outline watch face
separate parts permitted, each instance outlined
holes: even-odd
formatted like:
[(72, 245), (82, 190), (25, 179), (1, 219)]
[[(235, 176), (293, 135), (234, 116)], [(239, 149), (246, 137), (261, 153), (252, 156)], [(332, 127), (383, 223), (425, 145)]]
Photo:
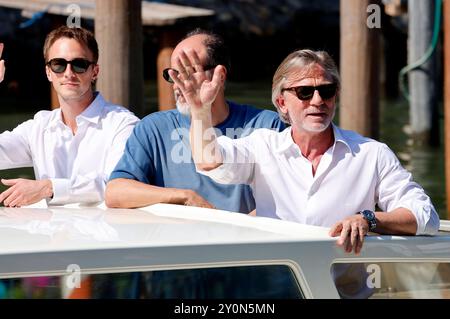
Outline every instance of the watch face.
[(369, 210), (365, 210), (364, 213), (364, 214), (369, 220), (373, 220), (375, 217), (375, 216), (374, 212), (373, 212)]
[(369, 230), (372, 231), (376, 228), (376, 220), (374, 212), (369, 210), (365, 210), (361, 213), (368, 222), (369, 224)]

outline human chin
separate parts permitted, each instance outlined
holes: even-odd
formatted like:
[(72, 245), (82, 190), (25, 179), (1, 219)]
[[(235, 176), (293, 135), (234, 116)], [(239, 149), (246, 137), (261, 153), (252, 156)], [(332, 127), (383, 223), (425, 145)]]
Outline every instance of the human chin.
[(324, 119), (321, 121), (308, 121), (306, 118), (301, 124), (303, 130), (310, 132), (319, 133), (325, 131), (329, 126), (332, 120), (333, 116), (328, 116), (328, 117)]
[(317, 133), (320, 133), (326, 130), (331, 122), (328, 121), (324, 123), (302, 123), (302, 127), (305, 131)]
[(176, 106), (178, 111), (182, 114), (188, 116), (191, 114), (190, 109), (190, 108), (189, 104), (185, 103), (182, 103), (178, 101), (176, 101)]

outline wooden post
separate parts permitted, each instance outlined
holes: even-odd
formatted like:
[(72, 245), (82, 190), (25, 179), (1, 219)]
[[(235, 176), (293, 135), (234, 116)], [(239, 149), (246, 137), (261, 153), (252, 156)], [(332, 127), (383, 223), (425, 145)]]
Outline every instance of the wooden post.
[(341, 36), (340, 45), (341, 58), (340, 63), (342, 85), (340, 99), (340, 126), (346, 129), (353, 130), (363, 135), (378, 138), (379, 112), (379, 27), (368, 26), (368, 6), (372, 4), (377, 4), (380, 9), (379, 1), (373, 0), (346, 0), (340, 2), (340, 32)]
[[(433, 54), (429, 60), (418, 68), (413, 70), (408, 73), (410, 100), (410, 120), (413, 137), (415, 144), (439, 144), (439, 134), (437, 118), (433, 121), (433, 113), (437, 114), (436, 79), (436, 69), (435, 54)], [(434, 1), (412, 0), (408, 0), (408, 14), (409, 18), (408, 27), (408, 33), (409, 37), (408, 46), (408, 64), (412, 64), (421, 58), (427, 50), (431, 43), (432, 39), (434, 8)]]
[(141, 0), (96, 0), (95, 17), (95, 32), (100, 51), (99, 58), (100, 72), (97, 84), (97, 88), (108, 101), (130, 108), (136, 115), (141, 116), (144, 114), (143, 103), (143, 58), (142, 35)]
[(158, 98), (159, 110), (166, 110), (175, 108), (175, 100), (172, 85), (164, 80), (162, 76), (163, 69), (170, 67), (170, 59), (173, 51), (176, 45), (180, 38), (178, 34), (174, 31), (168, 30), (163, 30), (160, 35), (159, 40), (160, 46), (157, 58), (157, 76)]
[(444, 34), (444, 106), (445, 148), (445, 159), (446, 189), (447, 213), (446, 218), (450, 220), (450, 1), (447, 0), (443, 2)]

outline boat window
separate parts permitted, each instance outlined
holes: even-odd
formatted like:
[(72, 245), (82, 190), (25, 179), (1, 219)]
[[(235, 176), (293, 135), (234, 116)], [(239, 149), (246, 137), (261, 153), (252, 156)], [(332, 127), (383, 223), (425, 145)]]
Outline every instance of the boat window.
[(450, 263), (446, 262), (418, 262), (394, 262), (350, 263), (334, 263), (331, 267), (331, 274), (339, 294), (343, 299), (376, 298), (396, 299), (399, 298), (427, 298), (450, 299)]
[(32, 277), (28, 278), (0, 279), (0, 298), (130, 298), (162, 299), (167, 298), (198, 298), (219, 299), (223, 298), (282, 299), (302, 298), (303, 296), (294, 274), (288, 266), (282, 265), (271, 265), (261, 266), (252, 266), (190, 269), (118, 273), (82, 275), (78, 283), (74, 285), (73, 279), (66, 276)]

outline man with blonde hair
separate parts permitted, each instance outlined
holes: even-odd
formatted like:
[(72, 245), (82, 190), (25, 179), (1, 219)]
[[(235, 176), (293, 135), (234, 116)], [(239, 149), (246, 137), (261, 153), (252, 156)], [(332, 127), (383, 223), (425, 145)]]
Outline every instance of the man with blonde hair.
[[(0, 201), (6, 206), (16, 207), (33, 204), (44, 199), (51, 205), (74, 203), (93, 204), (101, 202), (104, 197), (104, 189), (109, 175), (122, 154), (126, 141), (139, 119), (123, 107), (111, 104), (104, 100), (100, 93), (93, 91), (93, 85), (98, 77), (99, 72), (97, 43), (92, 33), (82, 28), (71, 28), (63, 26), (49, 33), (44, 43), (45, 72), (57, 94), (60, 107), (52, 111), (40, 111), (33, 118), (21, 124), (11, 131), (0, 134), (0, 169), (23, 167), (34, 167), (36, 180), (24, 179), (2, 179), (1, 182), (10, 188), (0, 194)], [(4, 63), (0, 62), (0, 73), (3, 78)]]
[[(191, 141), (193, 155), (198, 171), (221, 183), (245, 183), (251, 186), (255, 197), (257, 215), (282, 219), (307, 224), (331, 227), (330, 236), (340, 236), (337, 243), (348, 252), (360, 253), (365, 235), (370, 231), (386, 234), (435, 234), (439, 227), (439, 218), (429, 198), (421, 187), (412, 180), (411, 174), (404, 169), (392, 151), (384, 144), (350, 131), (343, 130), (332, 123), (336, 107), (336, 99), (341, 85), (336, 65), (325, 51), (299, 50), (288, 55), (278, 68), (273, 77), (272, 100), (283, 120), (292, 125), (280, 133), (263, 129), (257, 130), (247, 137), (234, 140), (224, 137), (217, 138), (211, 130), (211, 102), (217, 93), (221, 65), (215, 68), (212, 79), (200, 73), (193, 77), (182, 71), (178, 74), (170, 73), (190, 105), (192, 114)], [(186, 66), (194, 64), (198, 57), (186, 51), (187, 61)], [(374, 211), (377, 204), (381, 211)], [(236, 161), (236, 154), (240, 160)]]

